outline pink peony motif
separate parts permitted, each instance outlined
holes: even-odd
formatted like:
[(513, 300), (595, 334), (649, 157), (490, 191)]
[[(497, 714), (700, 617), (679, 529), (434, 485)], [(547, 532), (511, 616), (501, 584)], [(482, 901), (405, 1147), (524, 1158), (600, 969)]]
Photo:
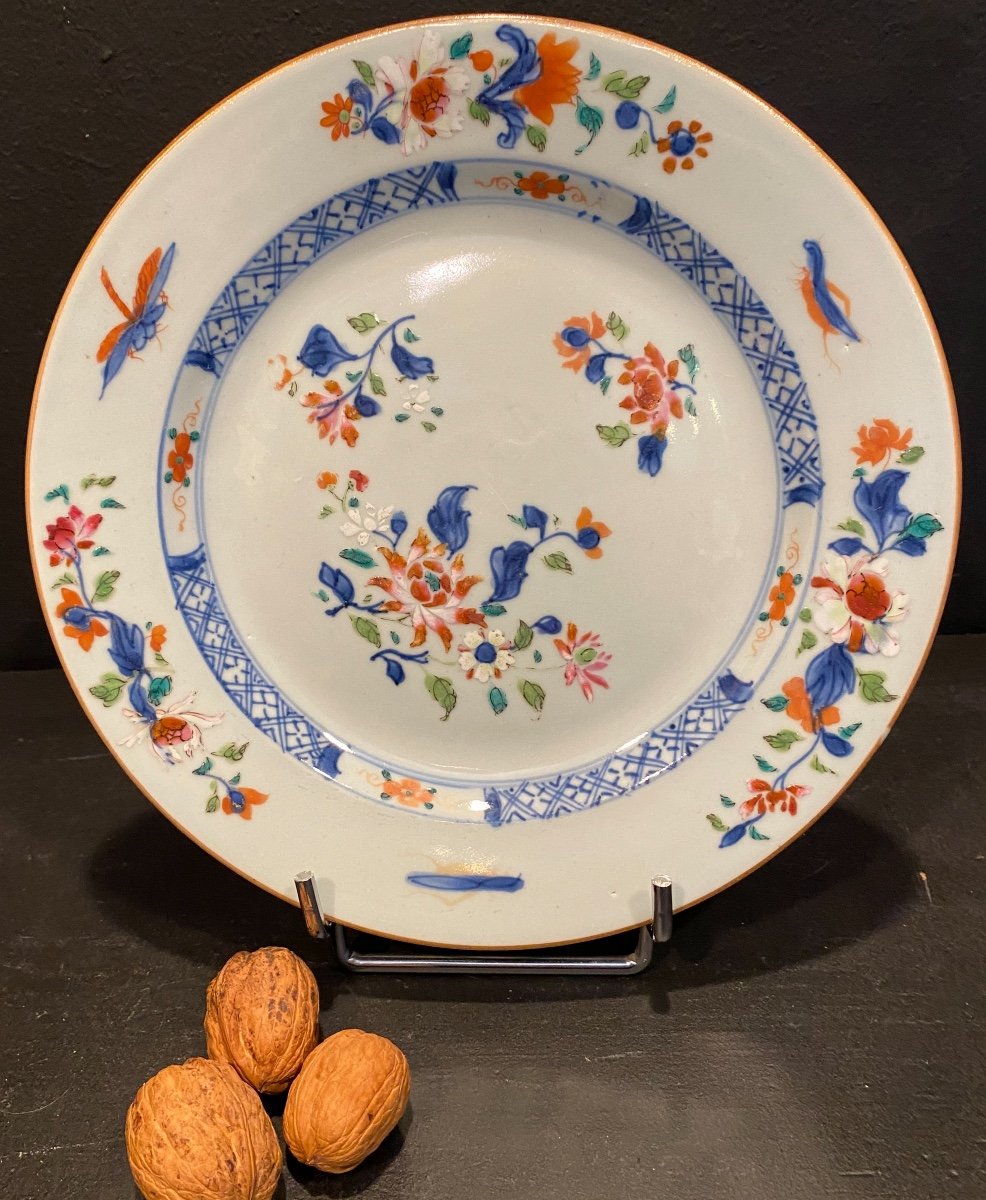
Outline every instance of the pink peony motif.
[(835, 642), (844, 644), (850, 652), (879, 653), (889, 657), (899, 652), (898, 638), (889, 626), (906, 616), (908, 598), (903, 592), (890, 593), (886, 587), (887, 558), (871, 559), (865, 555), (855, 560), (836, 555), (825, 559), (819, 574), (812, 579), (816, 604), (815, 624)]
[(48, 536), (43, 543), (44, 548), (50, 552), (50, 564), (54, 566), (59, 564), (62, 560), (71, 561), (77, 557), (79, 550), (88, 549), (93, 545), (92, 537), (102, 522), (102, 517), (99, 513), (86, 517), (77, 506), (72, 505), (66, 514), (58, 517), (55, 522), (47, 525)]
[(591, 631), (580, 635), (574, 622), (567, 625), (567, 640), (555, 638), (554, 644), (559, 654), (566, 664), (564, 674), (566, 686), (578, 682), (587, 701), (593, 701), (593, 685), (607, 690), (609, 685), (602, 674), (612, 660), (612, 655), (602, 650), (602, 642), (599, 636)]

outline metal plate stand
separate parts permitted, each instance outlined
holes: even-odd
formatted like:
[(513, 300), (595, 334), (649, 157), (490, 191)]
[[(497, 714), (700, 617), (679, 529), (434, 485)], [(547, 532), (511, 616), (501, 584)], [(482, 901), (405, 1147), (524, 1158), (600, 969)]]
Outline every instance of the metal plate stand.
[(596, 975), (635, 975), (646, 969), (653, 959), (654, 945), (670, 941), (673, 919), (672, 880), (666, 876), (655, 876), (651, 882), (653, 904), (651, 920), (640, 927), (636, 945), (631, 953), (621, 956), (526, 954), (468, 952), (434, 953), (362, 953), (355, 949), (350, 930), (337, 922), (329, 922), (324, 919), (312, 871), (303, 871), (294, 878), (305, 926), (312, 937), (326, 942), (335, 965), (353, 972), (457, 974)]

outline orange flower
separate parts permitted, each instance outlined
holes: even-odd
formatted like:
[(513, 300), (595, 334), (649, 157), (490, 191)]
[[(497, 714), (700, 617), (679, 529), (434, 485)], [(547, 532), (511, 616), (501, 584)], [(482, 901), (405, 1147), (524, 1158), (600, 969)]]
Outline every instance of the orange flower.
[(657, 152), (667, 155), (662, 164), (664, 171), (669, 174), (675, 171), (680, 160), (683, 170), (692, 170), (695, 164), (691, 154), (703, 158), (708, 156), (706, 145), (714, 139), (710, 132), (702, 132), (702, 123), (694, 119), (686, 126), (680, 120), (672, 120), (667, 127), (667, 136), (657, 139)]
[(795, 594), (794, 577), (791, 572), (784, 572), (778, 579), (776, 584), (771, 589), (768, 596), (769, 603), (768, 616), (771, 621), (781, 620), (786, 614), (787, 609), (793, 601)]
[(535, 171), (529, 176), (517, 178), (516, 189), (528, 193), (535, 199), (546, 199), (553, 195), (562, 195), (565, 191), (565, 183), (561, 178), (549, 176), (545, 171)]
[(274, 389), (280, 391), (288, 387), (291, 382), (299, 372), (293, 372), (288, 368), (286, 356), (282, 353), (267, 359), (267, 365), (271, 370), (274, 380)]
[(857, 464), (869, 463), (877, 465), (894, 450), (904, 451), (909, 447), (912, 435), (912, 428), (907, 428), (902, 434), (896, 423), (884, 418), (877, 419), (868, 427), (861, 424), (857, 434), (860, 444), (851, 448), (857, 457)]
[(746, 818), (755, 812), (762, 815), (768, 811), (774, 812), (776, 808), (793, 816), (797, 814), (798, 800), (812, 789), (801, 785), (790, 785), (782, 789), (773, 789), (768, 781), (761, 779), (755, 779), (748, 782), (748, 790), (752, 793), (750, 797), (740, 804), (738, 811), (741, 817)]
[(331, 129), (332, 140), (336, 141), (341, 137), (346, 138), (350, 136), (352, 119), (353, 101), (351, 97), (343, 97), (340, 92), (335, 94), (334, 102), (326, 101), (322, 103), (322, 109), (325, 115), (320, 121), (320, 125)]
[(166, 628), (163, 624), (157, 624), (152, 627), (149, 637), (150, 645), (151, 649), (156, 652), (160, 652), (167, 639)]
[[(572, 345), (562, 337), (561, 333), (555, 333), (553, 340), (553, 344), (560, 355), (568, 360), (561, 365), (579, 373), (590, 357), (591, 351), (588, 346), (580, 348)], [(565, 327), (574, 327), (583, 331), (592, 338), (601, 338), (606, 332), (606, 323), (597, 313), (592, 312), (590, 317), (570, 317), (565, 323)]]
[(322, 490), (327, 490), (331, 488), (337, 483), (338, 479), (337, 475), (329, 471), (322, 471), (316, 478), (316, 484)]
[(782, 685), (782, 693), (789, 698), (785, 711), (787, 716), (800, 723), (801, 727), (808, 733), (816, 732), (819, 726), (835, 725), (840, 719), (839, 709), (835, 706), (829, 706), (820, 710), (816, 717), (812, 710), (811, 700), (807, 693), (804, 678), (794, 677)]
[(474, 69), (480, 72), (487, 71), (493, 64), (494, 59), (492, 53), (488, 50), (479, 50), (468, 55)]
[(602, 522), (592, 520), (592, 514), (589, 508), (583, 507), (578, 515), (576, 522), (577, 535), (576, 539), (577, 543), (587, 556), (594, 559), (602, 557), (603, 551), (599, 544), (600, 540), (611, 535), (611, 529)]
[(393, 799), (403, 805), (410, 807), (426, 806), (431, 808), (433, 801), (434, 789), (429, 789), (415, 779), (405, 778), (400, 780), (388, 779), (384, 782), (380, 799)]
[(77, 640), (82, 650), (89, 652), (96, 637), (105, 636), (108, 632), (107, 626), (96, 617), (91, 616), (80, 595), (72, 589), (63, 587), (61, 591), (62, 601), (56, 608), (56, 616), (65, 620), (64, 632), (67, 637)]
[(180, 485), (184, 482), (193, 464), (194, 459), (190, 452), (191, 442), (189, 434), (185, 432), (179, 432), (174, 440), (174, 449), (169, 453), (167, 463), (172, 480)]
[(263, 804), (270, 796), (248, 787), (235, 787), (230, 789), (228, 793), (222, 800), (222, 811), (228, 815), (237, 814), (244, 819), (248, 820), (252, 818), (252, 807)]
[(578, 49), (578, 39), (557, 42), (554, 33), (546, 33), (538, 43), (538, 54), (541, 61), (541, 73), (535, 80), (516, 89), (513, 95), (514, 100), (528, 109), (533, 116), (547, 125), (553, 124), (554, 106), (573, 102), (581, 75), (580, 69), (571, 64), (571, 60)]

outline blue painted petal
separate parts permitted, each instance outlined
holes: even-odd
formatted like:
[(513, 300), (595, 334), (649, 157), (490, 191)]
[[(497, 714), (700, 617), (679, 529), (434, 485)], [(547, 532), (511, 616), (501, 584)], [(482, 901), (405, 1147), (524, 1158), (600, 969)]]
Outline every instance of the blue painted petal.
[(790, 489), (785, 492), (783, 506), (786, 508), (798, 503), (805, 503), (815, 507), (822, 496), (823, 484), (811, 482), (802, 484)]
[(744, 703), (750, 699), (753, 693), (753, 683), (740, 680), (732, 671), (728, 671), (718, 678), (718, 686), (727, 699), (735, 703)]
[(405, 671), (400, 661), (394, 658), (386, 658), (386, 676), (396, 685), (400, 685), (405, 679)]
[(354, 399), (354, 406), (362, 417), (371, 417), (378, 414), (381, 410), (381, 406), (376, 400), (362, 392), (358, 392)]
[(882, 547), (890, 535), (904, 529), (911, 517), (909, 509), (900, 501), (899, 494), (909, 476), (908, 472), (897, 470), (885, 470), (871, 482), (860, 478), (854, 493), (854, 501), (858, 511), (872, 527), (876, 536), (878, 547)]
[(390, 528), (395, 537), (398, 538), (405, 532), (408, 526), (408, 521), (404, 512), (399, 510), (393, 513), (390, 520)]
[(576, 348), (581, 348), (588, 344), (590, 336), (587, 331), (575, 326), (565, 326), (561, 332), (561, 337), (567, 344)]
[(910, 535), (906, 535), (892, 544), (888, 549), (899, 551), (909, 556), (916, 557), (925, 554), (927, 550), (926, 542), (922, 539)]
[(415, 380), (427, 375), (434, 374), (434, 363), (430, 358), (413, 354), (403, 345), (395, 341), (392, 346), (391, 353), (391, 359), (398, 373)]
[(527, 574), (526, 565), (533, 548), (527, 543), (519, 540), (513, 542), (508, 546), (497, 546), (490, 553), (490, 567), (494, 590), (488, 598), (487, 603), (500, 602), (515, 598), (519, 593)]
[(592, 383), (599, 383), (606, 373), (607, 356), (603, 352), (590, 357), (585, 368), (585, 375), (587, 380)]
[(746, 834), (749, 827), (757, 823), (761, 818), (761, 814), (735, 825), (728, 830), (722, 836), (719, 843), (719, 848), (727, 848), (742, 840)]
[(533, 505), (524, 504), (522, 511), (522, 516), (528, 529), (537, 529), (539, 532), (539, 536), (543, 537), (545, 532), (548, 519), (547, 514), (539, 508)]
[(653, 217), (653, 208), (651, 202), (643, 196), (636, 196), (634, 210), (632, 214), (620, 223), (619, 227), (629, 234), (636, 234), (644, 230), (651, 224)]
[(850, 742), (825, 729), (821, 729), (821, 736), (822, 742), (827, 752), (835, 757), (844, 757), (852, 753), (853, 748)]
[(342, 605), (346, 606), (353, 601), (355, 594), (354, 585), (346, 573), (340, 569), (323, 562), (319, 572), (319, 581), (336, 595)]
[(128, 691), (128, 699), (133, 710), (147, 722), (152, 723), (157, 719), (157, 713), (150, 703), (139, 676), (131, 681)]
[(829, 544), (828, 548), (834, 550), (841, 555), (848, 557), (856, 555), (864, 546), (864, 542), (859, 537), (848, 537), (838, 539)]
[(499, 827), (502, 823), (502, 803), (498, 790), (491, 788), (486, 788), (484, 791), (484, 796), (487, 806), (484, 816), (484, 821), (494, 827)]
[(562, 627), (561, 621), (556, 617), (552, 615), (545, 615), (533, 624), (532, 628), (536, 631), (549, 635), (554, 635), (560, 632)]
[(91, 624), (92, 617), (86, 608), (78, 606), (72, 606), (65, 611), (62, 615), (62, 619), (66, 624), (74, 627), (82, 631), (88, 630)]
[(445, 544), (451, 553), (457, 553), (468, 541), (468, 520), (471, 514), (463, 505), (463, 500), (467, 492), (472, 489), (472, 485), (454, 485), (445, 488), (439, 495), (434, 505), (427, 514), (428, 525), (438, 541)]
[(318, 324), (312, 327), (298, 356), (303, 365), (317, 375), (327, 375), (343, 362), (355, 361), (357, 356), (350, 354), (342, 345), (331, 331), (322, 325)]
[(853, 691), (855, 684), (855, 672), (851, 656), (843, 645), (833, 644), (812, 659), (805, 673), (805, 683), (814, 713), (835, 704), (841, 697)]
[(322, 749), (314, 765), (317, 770), (324, 775), (332, 777), (338, 776), (339, 772), (338, 760), (343, 752), (343, 747), (330, 743)]
[(186, 354), (184, 362), (185, 365), (198, 367), (207, 372), (220, 377), (221, 371), (221, 365), (215, 355), (210, 351), (199, 349), (191, 349)]
[(439, 163), (435, 177), (440, 188), (447, 199), (452, 200), (458, 200), (458, 195), (456, 190), (457, 168), (453, 162)]
[(660, 471), (663, 458), (667, 445), (667, 440), (653, 435), (648, 435), (641, 438), (638, 444), (638, 465), (639, 469), (653, 477)]
[(397, 126), (385, 117), (381, 116), (374, 119), (370, 124), (369, 129), (374, 136), (387, 144), (396, 144), (400, 142), (400, 132)]
[(144, 638), (142, 629), (137, 624), (129, 624), (116, 616), (110, 616), (110, 646), (109, 653), (114, 663), (123, 674), (128, 676), (140, 671), (143, 667), (144, 655)]
[(642, 111), (641, 107), (632, 101), (625, 100), (618, 105), (615, 114), (616, 123), (620, 129), (629, 130), (636, 128)]
[(354, 102), (362, 107), (366, 115), (373, 109), (373, 101), (371, 92), (368, 86), (360, 79), (353, 78), (347, 86), (347, 92)]
[(121, 368), (133, 343), (134, 337), (134, 327), (130, 326), (122, 332), (115, 346), (103, 366), (103, 380), (100, 398), (108, 385), (115, 377)]

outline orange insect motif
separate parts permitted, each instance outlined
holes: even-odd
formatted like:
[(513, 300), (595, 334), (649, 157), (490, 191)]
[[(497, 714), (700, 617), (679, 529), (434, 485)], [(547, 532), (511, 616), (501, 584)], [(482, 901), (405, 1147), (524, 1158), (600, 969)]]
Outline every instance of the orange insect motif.
[(103, 364), (103, 378), (100, 396), (119, 371), (128, 356), (135, 357), (157, 333), (157, 326), (167, 307), (167, 298), (163, 290), (176, 250), (173, 242), (164, 253), (159, 246), (146, 258), (139, 272), (132, 305), (126, 305), (113, 285), (105, 267), (101, 269), (100, 279), (108, 295), (125, 319), (111, 329), (102, 340), (96, 355), (97, 362)]

